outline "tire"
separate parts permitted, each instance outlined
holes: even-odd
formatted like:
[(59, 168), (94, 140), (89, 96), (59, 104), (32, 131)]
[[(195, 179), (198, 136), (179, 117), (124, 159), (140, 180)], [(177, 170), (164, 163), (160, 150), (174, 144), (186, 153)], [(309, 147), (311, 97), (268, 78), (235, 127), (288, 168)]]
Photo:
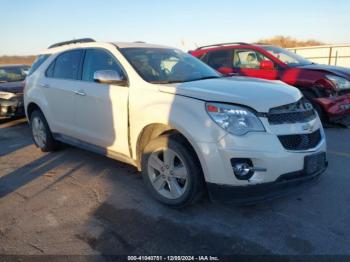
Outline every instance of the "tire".
[(48, 152), (56, 150), (58, 146), (58, 142), (53, 138), (52, 134), (45, 118), (41, 111), (37, 110), (36, 110), (32, 112), (30, 119), (30, 126), (32, 133), (32, 137), (34, 142), (37, 147), (41, 149), (41, 151), (46, 152)]
[(193, 149), (184, 140), (176, 136), (161, 136), (149, 142), (143, 152), (141, 161), (142, 173), (143, 179), (148, 189), (151, 193), (153, 197), (162, 203), (175, 208), (182, 208), (192, 204), (199, 200), (204, 191), (204, 180), (200, 163)]
[(316, 97), (312, 92), (308, 91), (303, 91), (303, 94), (306, 99), (312, 104), (314, 108), (317, 112), (322, 123), (328, 123), (328, 118), (325, 112), (321, 106), (317, 103), (314, 102), (314, 100)]

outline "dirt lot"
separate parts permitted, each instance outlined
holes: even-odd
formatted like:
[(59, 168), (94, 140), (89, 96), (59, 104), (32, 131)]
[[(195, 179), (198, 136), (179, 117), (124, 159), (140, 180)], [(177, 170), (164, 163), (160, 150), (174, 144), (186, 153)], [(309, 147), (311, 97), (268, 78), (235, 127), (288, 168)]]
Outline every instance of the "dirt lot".
[(193, 207), (180, 211), (170, 209), (155, 202), (148, 194), (137, 171), (129, 166), (101, 156), (68, 146), (55, 153), (42, 153), (32, 144), (29, 129), (24, 120), (0, 123), (0, 254), (167, 254), (346, 254), (350, 254), (350, 189), (350, 130), (338, 128), (327, 129), (330, 167), (317, 183), (281, 199), (248, 207), (240, 207), (214, 203), (205, 200)]
[(0, 65), (3, 64), (22, 64), (31, 65), (35, 59), (35, 56), (0, 56)]

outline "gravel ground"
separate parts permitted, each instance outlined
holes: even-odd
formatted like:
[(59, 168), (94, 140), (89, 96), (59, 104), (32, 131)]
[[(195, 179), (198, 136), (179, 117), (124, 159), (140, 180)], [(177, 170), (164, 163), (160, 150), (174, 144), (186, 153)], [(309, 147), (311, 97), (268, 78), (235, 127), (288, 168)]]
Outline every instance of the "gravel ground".
[(328, 140), (330, 165), (327, 172), (315, 183), (283, 198), (247, 207), (241, 207), (209, 202), (206, 198), (195, 206), (182, 210), (172, 210), (154, 201), (146, 191), (141, 178), (136, 169), (125, 164), (82, 150), (67, 146), (55, 153), (42, 153), (32, 143), (29, 129), (24, 119), (0, 123), (0, 254), (30, 255), (45, 254), (75, 255), (152, 254), (288, 254), (350, 254), (350, 189), (350, 129), (330, 128), (326, 130)]

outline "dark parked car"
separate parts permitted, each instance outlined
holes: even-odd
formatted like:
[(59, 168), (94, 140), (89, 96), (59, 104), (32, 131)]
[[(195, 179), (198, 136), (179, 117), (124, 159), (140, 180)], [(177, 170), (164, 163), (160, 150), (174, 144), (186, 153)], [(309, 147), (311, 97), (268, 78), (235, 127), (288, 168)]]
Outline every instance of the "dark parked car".
[(203, 61), (218, 71), (225, 75), (235, 75), (261, 78), (271, 80), (280, 80), (288, 84), (299, 88), (306, 98), (312, 102), (320, 117), (324, 122), (328, 121), (343, 124), (350, 127), (350, 68), (332, 66), (317, 64), (303, 58), (296, 54), (285, 49), (269, 45), (259, 44), (232, 43), (226, 44), (217, 44), (198, 48), (190, 53)]
[(30, 67), (26, 65), (0, 65), (0, 118), (6, 118), (24, 115), (23, 100), (24, 79), (28, 73)]

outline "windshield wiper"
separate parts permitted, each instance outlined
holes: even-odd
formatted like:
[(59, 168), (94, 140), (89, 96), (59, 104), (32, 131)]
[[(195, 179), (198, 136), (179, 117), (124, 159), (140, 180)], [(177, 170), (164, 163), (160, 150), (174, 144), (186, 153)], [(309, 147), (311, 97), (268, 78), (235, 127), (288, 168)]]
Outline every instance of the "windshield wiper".
[(150, 83), (155, 84), (166, 84), (179, 83), (186, 82), (183, 80), (161, 80), (157, 81), (150, 81)]
[(222, 78), (222, 76), (206, 76), (208, 77), (204, 77), (193, 79), (182, 81), (183, 82), (191, 82), (210, 79)]
[(221, 78), (221, 76), (206, 76), (208, 77), (197, 78), (199, 79), (188, 80), (191, 81), (197, 81), (210, 79)]

